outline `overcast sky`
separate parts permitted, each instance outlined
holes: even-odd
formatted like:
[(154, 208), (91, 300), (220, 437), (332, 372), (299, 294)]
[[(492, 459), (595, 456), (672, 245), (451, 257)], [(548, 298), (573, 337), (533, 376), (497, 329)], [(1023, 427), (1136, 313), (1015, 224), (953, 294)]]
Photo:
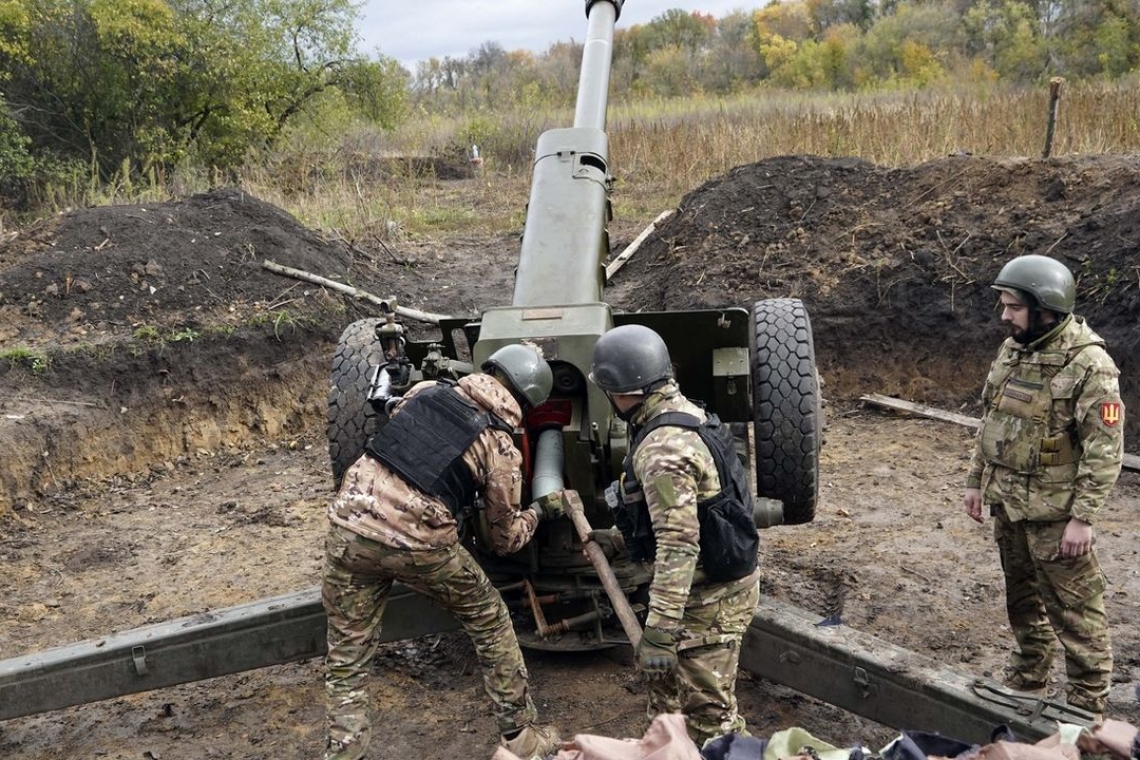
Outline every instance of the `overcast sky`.
[[(414, 72), (414, 62), (432, 57), (465, 57), (485, 42), (497, 42), (506, 50), (526, 49), (540, 54), (556, 41), (583, 41), (587, 30), (584, 0), (365, 0), (360, 30), (362, 52), (373, 54), (378, 47), (381, 54), (398, 60)], [(752, 9), (763, 5), (765, 0), (626, 0), (618, 20), (618, 28), (647, 23), (671, 8), (707, 13), (718, 19), (737, 9)]]

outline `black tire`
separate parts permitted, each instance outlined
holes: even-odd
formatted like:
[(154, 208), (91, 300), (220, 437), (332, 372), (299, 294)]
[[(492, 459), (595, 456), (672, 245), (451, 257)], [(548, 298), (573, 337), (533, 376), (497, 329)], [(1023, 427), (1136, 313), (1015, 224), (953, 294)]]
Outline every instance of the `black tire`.
[(345, 472), (363, 452), (366, 442), (379, 428), (386, 418), (375, 410), (367, 400), (372, 369), (384, 361), (383, 352), (375, 331), (381, 319), (369, 318), (353, 322), (342, 333), (334, 356), (328, 401), (327, 420), (327, 434), (334, 487), (338, 489)]
[(754, 342), (751, 360), (753, 391), (753, 414), (756, 454), (756, 488), (759, 496), (777, 499), (784, 503), (784, 523), (790, 525), (807, 523), (814, 519), (819, 487), (819, 453), (822, 440), (822, 417), (820, 392), (811, 327), (806, 309), (800, 299), (772, 299), (755, 302), (752, 312)]

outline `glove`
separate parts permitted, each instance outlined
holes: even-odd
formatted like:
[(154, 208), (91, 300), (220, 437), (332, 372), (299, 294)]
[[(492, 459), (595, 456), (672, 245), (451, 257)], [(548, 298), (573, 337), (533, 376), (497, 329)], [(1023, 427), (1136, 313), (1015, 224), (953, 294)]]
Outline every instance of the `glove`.
[(653, 627), (645, 627), (636, 654), (639, 668), (648, 681), (664, 680), (674, 671), (677, 665), (677, 636), (672, 632)]
[(564, 495), (562, 491), (556, 491), (538, 498), (530, 504), (530, 508), (534, 509), (538, 515), (540, 520), (545, 520), (557, 518), (565, 514), (564, 499)]
[(614, 528), (608, 529), (597, 529), (590, 531), (589, 536), (590, 540), (596, 543), (602, 550), (607, 559), (612, 559), (625, 550), (625, 543), (623, 537), (618, 529)]

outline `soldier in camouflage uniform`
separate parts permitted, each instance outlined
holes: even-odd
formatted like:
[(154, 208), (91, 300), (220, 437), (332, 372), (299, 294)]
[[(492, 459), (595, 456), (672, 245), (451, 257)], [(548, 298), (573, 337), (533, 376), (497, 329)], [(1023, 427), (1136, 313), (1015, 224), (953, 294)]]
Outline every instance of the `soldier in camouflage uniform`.
[[(615, 510), (615, 519), (625, 534), (625, 545), (634, 559), (653, 560), (647, 620), (635, 657), (648, 685), (648, 719), (665, 712), (683, 712), (689, 734), (699, 747), (713, 737), (745, 730), (745, 720), (737, 711), (735, 688), (742, 636), (754, 615), (759, 598), (758, 535), (753, 521), (747, 476), (735, 454), (727, 427), (684, 397), (672, 377), (672, 366), (666, 345), (657, 333), (641, 325), (626, 325), (612, 329), (597, 340), (590, 379), (607, 394), (617, 414), (632, 426), (633, 437), (622, 483), (613, 485), (606, 501), (631, 511)], [(709, 513), (730, 503), (728, 530), (714, 534)], [(725, 438), (706, 437), (711, 422)], [(725, 550), (736, 558), (725, 567), (722, 561)]]
[(536, 725), (536, 711), (529, 693), (526, 667), (504, 602), (472, 555), (459, 544), (455, 508), (470, 503), (476, 491), (482, 495), (491, 543), (499, 554), (515, 553), (530, 540), (541, 517), (542, 504), (521, 510), (521, 457), (509, 434), (522, 420), (522, 408), (543, 403), (552, 388), (552, 370), (532, 348), (509, 344), (491, 355), (480, 373), (463, 378), (454, 386), (431, 382), (418, 383), (396, 404), (389, 423), (369, 441), (365, 453), (346, 471), (336, 499), (330, 507), (322, 596), (328, 619), (328, 651), (326, 659), (327, 725), (326, 760), (356, 760), (365, 756), (371, 733), (364, 683), (377, 647), (386, 600), (395, 580), (403, 583), (452, 612), (472, 639), (505, 746), (524, 759), (544, 755), (560, 744), (554, 729)]
[(1000, 292), (1001, 317), (1011, 331), (992, 366), (983, 391), (984, 413), (963, 498), (968, 516), (982, 523), (984, 504), (995, 518), (995, 535), (1005, 576), (1007, 613), (1017, 644), (1004, 683), (1013, 690), (1043, 695), (1058, 638), (1065, 650), (1067, 702), (1074, 706), (1102, 715), (1111, 683), (1112, 652), (1104, 599), (1105, 579), (1096, 555), (1093, 524), (1122, 467), (1124, 410), (1119, 391), (1117, 367), (1105, 349), (1104, 341), (1078, 316), (1072, 315), (1076, 287), (1071, 273), (1063, 264), (1045, 256), (1029, 255), (1012, 259), (1001, 271), (993, 287)]

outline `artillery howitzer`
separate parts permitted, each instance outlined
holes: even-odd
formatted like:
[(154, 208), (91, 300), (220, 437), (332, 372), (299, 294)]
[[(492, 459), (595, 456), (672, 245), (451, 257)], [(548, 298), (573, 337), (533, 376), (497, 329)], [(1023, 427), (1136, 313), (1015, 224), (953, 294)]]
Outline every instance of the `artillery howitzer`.
[[(556, 379), (551, 401), (529, 414), (518, 434), (531, 498), (566, 486), (578, 492), (589, 524), (606, 528), (612, 521), (601, 494), (619, 470), (629, 443), (624, 423), (614, 417), (604, 396), (586, 380), (594, 342), (612, 326), (636, 322), (656, 330), (667, 342), (681, 388), (733, 426), (740, 453), (754, 461), (758, 526), (811, 522), (816, 508), (822, 418), (810, 323), (803, 303), (793, 299), (762, 300), (751, 306), (700, 311), (615, 314), (603, 298), (610, 185), (605, 115), (614, 26), (624, 0), (586, 0), (588, 25), (573, 128), (548, 131), (537, 142), (525, 230), (511, 305), (486, 309), (478, 320), (442, 319), (435, 340), (408, 341), (395, 302), (386, 303), (384, 318), (356, 321), (344, 331), (336, 351), (329, 400), (329, 452), (337, 482), (384, 419), (383, 404), (419, 380), (463, 375), (504, 344), (527, 340), (542, 348)], [(317, 587), (0, 662), (0, 720), (325, 654), (325, 617)], [(745, 638), (739, 664), (745, 669), (888, 725), (927, 729), (980, 741), (1000, 722), (1028, 738), (1052, 733), (1054, 720), (1081, 721), (1080, 710), (1013, 696), (842, 625), (820, 627), (819, 616), (778, 601), (764, 599)], [(520, 640), (533, 647), (572, 649), (624, 643), (602, 584), (567, 519), (545, 522), (530, 545), (512, 557), (496, 558), (487, 550), (476, 509), (463, 535), (507, 598), (515, 600)], [(456, 628), (458, 623), (422, 597), (397, 586), (386, 607), (381, 639), (392, 641)], [(613, 566), (620, 590), (637, 603), (649, 580), (648, 570), (619, 557)]]
[[(605, 116), (614, 21), (621, 3), (587, 2), (588, 27), (573, 128), (546, 131), (537, 142), (530, 195), (511, 305), (486, 309), (478, 320), (441, 319), (438, 339), (408, 342), (393, 303), (384, 318), (360, 320), (346, 328), (335, 355), (329, 408), (330, 456), (336, 481), (363, 451), (366, 440), (385, 421), (384, 403), (421, 380), (461, 376), (503, 345), (525, 340), (540, 347), (554, 374), (554, 389), (548, 402), (529, 413), (516, 437), (524, 458), (524, 502), (567, 486), (579, 494), (591, 527), (600, 528), (614, 524), (602, 497), (605, 488), (617, 477), (628, 447), (626, 424), (614, 415), (604, 394), (587, 381), (594, 344), (612, 326), (636, 322), (656, 330), (667, 342), (681, 388), (732, 425), (740, 456), (750, 460), (752, 427), (757, 447), (755, 474), (761, 525), (805, 523), (813, 518), (817, 494), (821, 412), (810, 325), (802, 302), (790, 299), (762, 301), (747, 309), (615, 314), (603, 298), (611, 184)], [(606, 624), (613, 613), (568, 519), (544, 522), (533, 540), (518, 555), (500, 559), (491, 552), (478, 508), (459, 516), (467, 531), (466, 542), (494, 580), (530, 601), (531, 624), (519, 624), (519, 635), (528, 645), (553, 648), (587, 648), (613, 642)], [(636, 598), (648, 585), (650, 570), (621, 557), (613, 568), (622, 588)]]

